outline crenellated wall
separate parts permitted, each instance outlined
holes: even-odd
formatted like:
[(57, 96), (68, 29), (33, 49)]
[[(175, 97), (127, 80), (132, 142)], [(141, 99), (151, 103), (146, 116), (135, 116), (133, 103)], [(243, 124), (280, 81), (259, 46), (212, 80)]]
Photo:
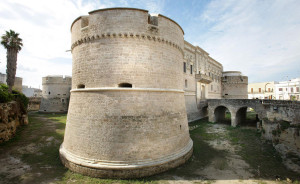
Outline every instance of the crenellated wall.
[(39, 111), (41, 112), (48, 113), (56, 112), (57, 113), (63, 113), (67, 112), (69, 104), (70, 93), (71, 87), (72, 78), (68, 76), (56, 75), (58, 76), (53, 75), (55, 76), (47, 76), (42, 78), (42, 83), (43, 87), (42, 92), (42, 97)]
[(174, 21), (162, 15), (149, 15), (148, 11), (131, 8), (114, 8), (91, 11), (88, 16), (83, 16), (75, 20), (71, 27), (72, 37), (72, 88), (64, 141), (60, 149), (61, 160), (71, 170), (92, 176), (115, 178), (136, 178), (155, 174), (177, 166), (183, 163), (191, 156), (193, 143), (189, 136), (187, 117), (182, 82), (183, 75), (182, 68), (184, 41), (182, 28)]

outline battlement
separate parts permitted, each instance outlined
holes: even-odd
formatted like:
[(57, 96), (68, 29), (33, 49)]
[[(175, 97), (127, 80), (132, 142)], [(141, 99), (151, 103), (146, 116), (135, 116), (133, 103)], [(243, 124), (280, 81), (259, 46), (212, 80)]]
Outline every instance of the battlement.
[(55, 75), (49, 75), (42, 78), (42, 85), (49, 84), (55, 84), (53, 83), (57, 84), (61, 83), (62, 84), (67, 84), (71, 85), (72, 79), (72, 77), (71, 76)]

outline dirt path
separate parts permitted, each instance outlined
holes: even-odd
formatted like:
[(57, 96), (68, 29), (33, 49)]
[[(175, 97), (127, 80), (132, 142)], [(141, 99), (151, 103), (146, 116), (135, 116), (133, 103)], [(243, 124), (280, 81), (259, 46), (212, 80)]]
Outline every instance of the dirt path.
[(200, 169), (197, 171), (200, 175), (204, 175), (207, 178), (213, 180), (229, 180), (233, 178), (237, 178), (241, 180), (244, 179), (248, 179), (254, 176), (249, 171), (250, 167), (240, 156), (236, 154), (236, 146), (232, 145), (229, 140), (226, 139), (227, 134), (226, 125), (220, 124), (215, 124), (207, 129), (207, 133), (220, 135), (217, 139), (206, 142), (215, 149), (228, 152), (227, 153), (225, 158), (216, 158), (212, 161), (210, 165), (204, 169)]
[(51, 163), (47, 163), (47, 155), (45, 158), (45, 151), (49, 149), (56, 149), (60, 144), (62, 142), (53, 136), (56, 129), (59, 124), (55, 121), (53, 121), (41, 115), (36, 115), (35, 117), (30, 119), (32, 123), (27, 126), (21, 128), (14, 139), (0, 146), (0, 161), (1, 165), (0, 170), (0, 183), (48, 183), (56, 180), (54, 172), (50, 170), (53, 168)]

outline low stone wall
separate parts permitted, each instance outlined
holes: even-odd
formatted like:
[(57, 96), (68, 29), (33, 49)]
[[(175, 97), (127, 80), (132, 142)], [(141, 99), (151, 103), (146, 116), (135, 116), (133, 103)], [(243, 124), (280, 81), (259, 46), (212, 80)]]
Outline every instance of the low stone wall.
[(25, 125), (28, 124), (28, 117), (26, 112), (22, 112), (22, 111), (19, 104), (17, 102), (13, 101), (14, 102), (4, 103), (0, 103), (0, 143), (7, 141), (13, 137), (15, 135), (17, 127), (21, 125)]
[(40, 108), (41, 101), (41, 97), (29, 97), (29, 101), (27, 110), (30, 111), (38, 111)]

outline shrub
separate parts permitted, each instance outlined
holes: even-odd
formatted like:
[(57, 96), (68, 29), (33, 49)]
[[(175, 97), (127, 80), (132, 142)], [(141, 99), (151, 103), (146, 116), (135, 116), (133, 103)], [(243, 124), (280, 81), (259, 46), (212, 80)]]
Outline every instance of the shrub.
[(12, 93), (9, 93), (8, 90), (8, 86), (4, 84), (0, 84), (0, 103), (4, 103), (9, 102), (13, 100), (14, 100), (21, 104), (21, 107), (23, 111), (26, 111), (28, 106), (29, 99), (22, 93), (15, 90), (12, 91)]

